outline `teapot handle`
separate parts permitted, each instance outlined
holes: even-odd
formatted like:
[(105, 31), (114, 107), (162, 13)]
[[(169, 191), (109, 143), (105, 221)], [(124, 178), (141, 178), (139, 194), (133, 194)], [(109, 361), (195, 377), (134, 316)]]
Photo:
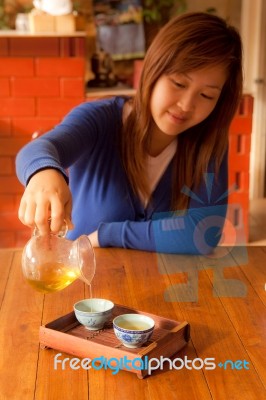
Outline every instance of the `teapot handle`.
[[(63, 239), (66, 235), (68, 231), (68, 226), (66, 220), (64, 220), (64, 224), (62, 226), (60, 230), (57, 234), (49, 233), (52, 235), (58, 236), (59, 237), (63, 237)], [(40, 236), (39, 233), (39, 231), (37, 227), (35, 225), (35, 227), (33, 231), (33, 236)], [(50, 224), (51, 218), (48, 219), (48, 220)]]

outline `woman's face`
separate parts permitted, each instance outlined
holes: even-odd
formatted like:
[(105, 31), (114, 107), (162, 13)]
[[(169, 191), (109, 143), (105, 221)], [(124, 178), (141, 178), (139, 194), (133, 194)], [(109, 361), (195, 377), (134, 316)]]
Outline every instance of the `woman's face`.
[(177, 135), (201, 122), (208, 117), (215, 107), (226, 79), (226, 71), (223, 65), (207, 66), (206, 68), (191, 71), (187, 73), (166, 75), (162, 75), (156, 83), (152, 92), (150, 104), (152, 117), (158, 129), (156, 129), (158, 133), (170, 136), (170, 140)]

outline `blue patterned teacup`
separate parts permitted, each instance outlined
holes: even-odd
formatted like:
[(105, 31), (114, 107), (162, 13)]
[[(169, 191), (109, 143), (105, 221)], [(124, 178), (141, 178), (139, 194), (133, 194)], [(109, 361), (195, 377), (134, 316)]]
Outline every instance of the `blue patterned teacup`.
[(145, 315), (141, 314), (125, 314), (117, 316), (113, 321), (114, 332), (116, 336), (122, 343), (126, 347), (131, 348), (135, 348), (140, 347), (149, 340), (153, 332), (155, 323), (153, 319)]
[(112, 313), (114, 307), (114, 303), (108, 300), (95, 298), (82, 300), (74, 304), (74, 309), (75, 315), (78, 321), (88, 329), (91, 330), (98, 330), (102, 329), (105, 323), (106, 322), (111, 319)]

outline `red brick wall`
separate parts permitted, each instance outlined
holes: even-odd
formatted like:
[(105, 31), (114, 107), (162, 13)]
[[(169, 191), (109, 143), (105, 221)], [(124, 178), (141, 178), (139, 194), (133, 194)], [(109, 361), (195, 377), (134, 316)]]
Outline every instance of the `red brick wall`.
[(229, 195), (229, 204), (231, 205), (229, 208), (228, 217), (233, 224), (237, 232), (244, 231), (245, 235), (244, 239), (248, 242), (249, 234), (249, 171), (250, 159), (251, 139), (252, 125), (253, 103), (253, 97), (249, 95), (244, 95), (238, 111), (233, 120), (230, 127), (229, 142), (229, 185), (236, 185), (236, 189)]
[(23, 190), (15, 175), (15, 157), (19, 149), (31, 139), (33, 134), (45, 132), (57, 124), (70, 109), (85, 100), (85, 38), (74, 37), (68, 38), (58, 38), (54, 37), (44, 38), (0, 38), (0, 247), (9, 247), (24, 246), (30, 235), (30, 230), (21, 224), (17, 217), (18, 206)]

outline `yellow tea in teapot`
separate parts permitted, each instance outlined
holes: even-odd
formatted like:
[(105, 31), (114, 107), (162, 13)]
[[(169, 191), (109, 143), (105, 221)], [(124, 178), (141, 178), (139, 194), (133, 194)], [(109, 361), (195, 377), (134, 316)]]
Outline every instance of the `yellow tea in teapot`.
[(63, 289), (69, 285), (74, 281), (80, 276), (79, 270), (78, 268), (74, 269), (63, 264), (58, 262), (48, 262), (43, 264), (36, 268), (38, 279), (32, 279), (27, 276), (26, 280), (33, 288), (43, 293), (49, 293), (59, 291)]
[(90, 287), (91, 293), (91, 282), (94, 276), (96, 264), (94, 252), (88, 236), (82, 235), (74, 241), (69, 240), (61, 236), (51, 234), (42, 236), (34, 234), (24, 247), (22, 255), (22, 270), (24, 277), (31, 287), (43, 293), (51, 293), (62, 290), (77, 279), (81, 280)]

